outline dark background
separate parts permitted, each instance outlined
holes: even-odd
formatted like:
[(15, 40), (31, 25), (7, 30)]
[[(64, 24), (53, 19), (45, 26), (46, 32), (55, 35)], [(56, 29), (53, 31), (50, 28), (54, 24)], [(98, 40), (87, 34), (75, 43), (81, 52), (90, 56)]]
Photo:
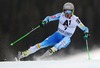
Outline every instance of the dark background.
[[(27, 49), (31, 46), (42, 41), (47, 37), (52, 34), (57, 30), (58, 21), (55, 21), (50, 23), (46, 26), (44, 28), (40, 28), (35, 31), (28, 36), (26, 38), (15, 44), (15, 46), (10, 46), (10, 43), (13, 42), (28, 32), (33, 28), (34, 28), (39, 25), (39, 24), (46, 16), (55, 14), (61, 12), (62, 12), (62, 10), (64, 3), (68, 2), (68, 1), (72, 2), (75, 6), (75, 15), (79, 16), (79, 17), (85, 26), (89, 27), (91, 36), (90, 37), (88, 41), (89, 41), (89, 47), (90, 49), (95, 46), (99, 47), (100, 33), (99, 31), (100, 27), (100, 8), (99, 9), (100, 4), (100, 0), (0, 0), (0, 61), (11, 60), (11, 58), (16, 56), (18, 51), (23, 51)], [(65, 52), (67, 55), (68, 50), (72, 48), (77, 49), (85, 49), (85, 40), (83, 38), (83, 33), (78, 27), (77, 29), (74, 35), (73, 35), (71, 44), (62, 52)], [(40, 53), (45, 51), (43, 50), (41, 50)]]

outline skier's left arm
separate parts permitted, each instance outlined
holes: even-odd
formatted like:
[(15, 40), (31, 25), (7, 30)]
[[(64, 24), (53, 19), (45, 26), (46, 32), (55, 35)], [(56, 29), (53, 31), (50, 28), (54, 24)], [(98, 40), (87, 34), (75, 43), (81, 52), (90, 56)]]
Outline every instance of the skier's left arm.
[(88, 39), (90, 35), (89, 32), (89, 28), (85, 26), (84, 25), (80, 20), (79, 18), (75, 21), (78, 23), (78, 27), (84, 32), (84, 39)]

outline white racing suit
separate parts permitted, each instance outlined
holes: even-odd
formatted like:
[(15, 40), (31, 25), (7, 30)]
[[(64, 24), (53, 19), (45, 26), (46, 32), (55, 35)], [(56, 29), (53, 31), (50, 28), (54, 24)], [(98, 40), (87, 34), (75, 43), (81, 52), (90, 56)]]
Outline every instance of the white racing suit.
[(35, 53), (37, 51), (42, 48), (49, 47), (47, 46), (52, 46), (51, 50), (52, 48), (54, 52), (61, 49), (61, 48), (65, 48), (70, 44), (71, 40), (70, 38), (71, 38), (75, 31), (77, 26), (85, 33), (87, 32), (88, 34), (89, 30), (86, 26), (83, 25), (83, 24), (77, 16), (73, 15), (72, 16), (70, 19), (66, 18), (64, 14), (65, 13), (57, 13), (57, 14), (50, 16), (48, 16), (43, 20), (47, 22), (45, 23), (48, 23), (52, 21), (59, 20), (58, 29), (55, 33), (50, 36), (40, 43), (37, 44), (33, 46), (28, 49), (29, 54)]

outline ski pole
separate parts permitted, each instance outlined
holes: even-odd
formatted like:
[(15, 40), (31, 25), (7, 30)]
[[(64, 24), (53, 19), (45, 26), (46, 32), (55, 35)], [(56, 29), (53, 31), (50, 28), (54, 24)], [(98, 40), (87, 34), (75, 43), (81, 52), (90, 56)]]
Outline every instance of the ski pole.
[(41, 27), (40, 26), (39, 24), (38, 26), (33, 29), (32, 27), (32, 30), (27, 33), (18, 39), (9, 45), (11, 45), (12, 46), (18, 42), (23, 39), (31, 33), (37, 29)]
[(90, 60), (90, 52), (88, 46), (88, 41), (86, 39), (86, 47), (88, 54), (88, 60)]

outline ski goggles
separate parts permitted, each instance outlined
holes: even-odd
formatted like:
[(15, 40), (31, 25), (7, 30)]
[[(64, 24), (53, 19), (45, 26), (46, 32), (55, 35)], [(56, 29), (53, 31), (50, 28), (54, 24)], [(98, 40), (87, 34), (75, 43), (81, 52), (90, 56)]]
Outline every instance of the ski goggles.
[(74, 12), (71, 10), (65, 10), (64, 13), (67, 14), (72, 14)]

